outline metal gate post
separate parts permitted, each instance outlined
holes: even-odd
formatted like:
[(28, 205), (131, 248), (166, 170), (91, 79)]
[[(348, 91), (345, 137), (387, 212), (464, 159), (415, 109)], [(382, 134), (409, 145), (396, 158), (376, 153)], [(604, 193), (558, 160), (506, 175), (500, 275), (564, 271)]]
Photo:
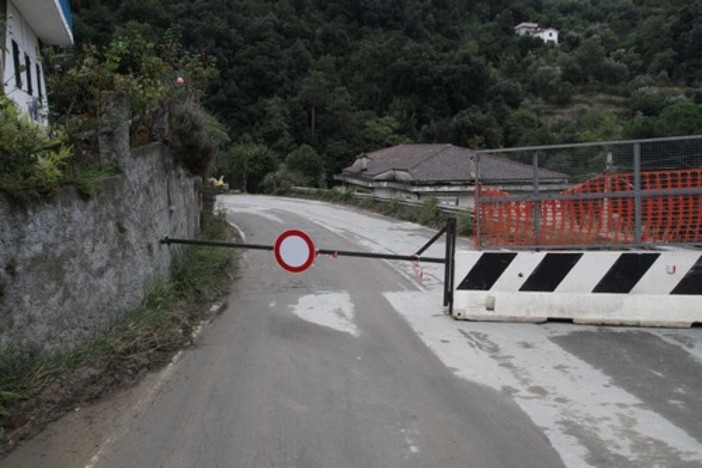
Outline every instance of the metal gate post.
[(537, 251), (542, 244), (541, 215), (541, 201), (537, 198), (539, 195), (539, 161), (538, 152), (535, 152), (532, 157), (533, 183), (533, 192), (536, 199), (535, 199), (533, 207), (533, 213), (534, 243), (537, 247)]
[(476, 168), (475, 173), (475, 184), (474, 207), (474, 248), (479, 250), (482, 249), (481, 220), (481, 206), (482, 202), (481, 198), (482, 194), (481, 191), (482, 187), (480, 169), (480, 163), (481, 155), (479, 152), (475, 157)]
[(634, 145), (633, 160), (634, 166), (634, 207), (635, 243), (639, 245), (642, 244), (643, 233), (642, 220), (642, 203), (641, 164), (641, 144), (637, 141)]
[(455, 217), (450, 217), (447, 219), (446, 232), (446, 257), (444, 280), (444, 292), (443, 305), (448, 308), (448, 315), (452, 315), (453, 309), (453, 289), (454, 283), (455, 261), (454, 263), (456, 246), (457, 228), (457, 222)]

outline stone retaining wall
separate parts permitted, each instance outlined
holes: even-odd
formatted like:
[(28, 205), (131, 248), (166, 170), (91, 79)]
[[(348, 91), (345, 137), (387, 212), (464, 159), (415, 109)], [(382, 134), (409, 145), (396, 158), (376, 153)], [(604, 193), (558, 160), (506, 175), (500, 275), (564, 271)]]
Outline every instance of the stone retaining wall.
[(123, 173), (99, 183), (96, 196), (84, 201), (73, 188), (62, 189), (52, 200), (25, 207), (15, 206), (0, 194), (0, 349), (9, 345), (37, 345), (50, 351), (72, 347), (105, 330), (125, 312), (136, 307), (153, 281), (168, 274), (173, 251), (157, 242), (164, 236), (192, 238), (199, 231), (201, 203), (197, 179), (175, 165), (167, 148), (160, 144), (153, 144), (122, 154), (118, 161)]

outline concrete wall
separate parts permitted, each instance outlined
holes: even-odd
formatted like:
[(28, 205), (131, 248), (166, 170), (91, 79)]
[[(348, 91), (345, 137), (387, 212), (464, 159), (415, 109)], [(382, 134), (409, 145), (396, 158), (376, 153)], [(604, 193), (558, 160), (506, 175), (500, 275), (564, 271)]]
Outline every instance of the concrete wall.
[(199, 230), (201, 202), (196, 179), (175, 166), (167, 149), (158, 143), (131, 151), (130, 155), (122, 155), (119, 161), (123, 174), (99, 183), (97, 195), (89, 200), (82, 200), (73, 188), (62, 189), (51, 202), (43, 202), (27, 208), (16, 207), (0, 194), (0, 348), (9, 344), (37, 344), (50, 351), (73, 346), (106, 329), (125, 312), (137, 306), (144, 297), (145, 289), (159, 276), (167, 275), (171, 260), (171, 250), (157, 241), (166, 234), (175, 237), (193, 237)]

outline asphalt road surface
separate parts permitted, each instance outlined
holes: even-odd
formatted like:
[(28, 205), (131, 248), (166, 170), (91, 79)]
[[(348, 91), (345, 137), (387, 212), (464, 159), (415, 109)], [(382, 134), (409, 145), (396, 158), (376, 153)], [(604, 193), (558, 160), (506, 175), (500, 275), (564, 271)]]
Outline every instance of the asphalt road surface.
[[(441, 305), (442, 266), (321, 255), (307, 272), (291, 275), (277, 265), (271, 252), (249, 251), (242, 253), (240, 269), (225, 311), (203, 329), (194, 347), (182, 353), (175, 362), (133, 390), (64, 418), (2, 462), (2, 466), (155, 467), (582, 467), (700, 466), (702, 462), (702, 330), (663, 330), (588, 327), (563, 324), (531, 325), (457, 322), (444, 315)], [(271, 245), (283, 230), (295, 228), (307, 232), (318, 248), (411, 254), (434, 234), (426, 228), (317, 202), (240, 195), (220, 197), (218, 204), (250, 243)], [(441, 241), (424, 255), (443, 256)], [(459, 249), (470, 245), (462, 239)]]

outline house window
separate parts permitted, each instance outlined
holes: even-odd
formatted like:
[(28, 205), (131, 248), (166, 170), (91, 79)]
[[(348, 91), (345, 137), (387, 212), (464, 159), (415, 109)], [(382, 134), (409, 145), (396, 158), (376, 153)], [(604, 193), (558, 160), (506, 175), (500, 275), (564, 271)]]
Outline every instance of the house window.
[(30, 96), (33, 96), (33, 86), (32, 75), (31, 62), (29, 57), (26, 53), (24, 57), (25, 61), (25, 67), (27, 75), (27, 81), (28, 89), (27, 91)]
[(13, 60), (15, 79), (15, 87), (22, 89), (22, 79), (20, 67), (20, 55), (19, 48), (16, 42), (12, 39), (12, 48)]
[(36, 64), (36, 76), (37, 90), (40, 103), (43, 99), (42, 86), (42, 76), (41, 69), (39, 64)]

